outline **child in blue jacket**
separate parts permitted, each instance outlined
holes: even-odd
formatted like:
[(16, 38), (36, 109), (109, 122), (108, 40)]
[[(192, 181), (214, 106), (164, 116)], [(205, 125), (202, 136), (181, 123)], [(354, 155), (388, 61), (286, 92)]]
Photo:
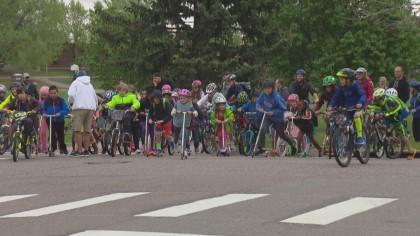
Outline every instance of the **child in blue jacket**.
[[(43, 115), (57, 115), (51, 119), (51, 128), (50, 126), (52, 136), (51, 147), (50, 147), (53, 152), (55, 152), (57, 148), (57, 141), (58, 141), (60, 149), (61, 154), (68, 154), (67, 148), (64, 140), (65, 118), (69, 112), (69, 108), (66, 100), (58, 96), (58, 88), (53, 85), (49, 87), (49, 97), (45, 101), (43, 107)], [(50, 124), (50, 118), (47, 118), (47, 123), (49, 127)]]
[[(296, 148), (292, 140), (284, 133), (285, 127), (284, 117), (284, 113), (286, 109), (286, 104), (282, 96), (280, 96), (278, 92), (275, 91), (275, 84), (274, 80), (266, 80), (263, 84), (263, 92), (259, 97), (256, 104), (256, 108), (258, 112), (262, 113), (266, 112), (266, 117), (262, 126), (260, 137), (258, 144), (257, 143), (258, 151), (256, 154), (261, 154), (263, 151), (262, 146), (265, 142), (265, 135), (267, 132), (269, 126), (272, 125), (279, 137), (286, 141), (290, 145), (292, 149), (292, 155), (296, 154)], [(263, 116), (260, 114), (261, 118)]]

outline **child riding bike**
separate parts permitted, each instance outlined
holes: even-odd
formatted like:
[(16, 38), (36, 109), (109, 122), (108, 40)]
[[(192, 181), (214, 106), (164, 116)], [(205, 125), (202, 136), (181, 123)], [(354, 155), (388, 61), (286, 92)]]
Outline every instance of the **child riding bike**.
[(398, 98), (398, 93), (395, 88), (390, 88), (386, 90), (379, 88), (374, 93), (374, 103), (368, 106), (369, 109), (376, 113), (383, 112), (387, 123), (399, 128), (404, 142), (408, 149), (411, 154), (407, 159), (413, 159), (415, 155), (407, 134), (407, 123), (406, 119), (409, 114), (408, 108), (405, 103)]
[[(344, 68), (337, 73), (337, 77), (339, 77), (340, 81), (340, 86), (332, 98), (330, 105), (328, 109), (331, 110), (340, 106), (342, 106), (347, 109), (354, 107), (360, 109), (364, 106), (366, 102), (366, 98), (364, 93), (361, 89), (359, 85), (355, 80), (355, 74), (353, 70), (348, 68)], [(361, 116), (362, 115), (360, 111), (354, 112), (348, 112), (347, 116), (352, 119), (354, 119), (356, 130), (356, 144), (361, 145), (365, 143), (365, 140), (363, 136), (363, 126)]]

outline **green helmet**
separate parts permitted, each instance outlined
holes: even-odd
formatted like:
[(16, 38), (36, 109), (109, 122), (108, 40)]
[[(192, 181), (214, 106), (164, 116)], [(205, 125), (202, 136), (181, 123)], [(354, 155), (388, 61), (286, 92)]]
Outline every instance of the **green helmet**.
[(239, 93), (237, 99), (238, 105), (241, 106), (248, 102), (249, 100), (248, 94), (244, 91), (243, 91)]
[(336, 79), (332, 76), (326, 76), (323, 80), (323, 86), (334, 85), (336, 84)]

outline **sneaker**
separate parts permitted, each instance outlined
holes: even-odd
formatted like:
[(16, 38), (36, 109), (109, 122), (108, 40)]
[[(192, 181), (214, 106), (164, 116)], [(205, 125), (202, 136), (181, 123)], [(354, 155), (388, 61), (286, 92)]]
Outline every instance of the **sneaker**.
[(357, 145), (361, 145), (365, 144), (365, 139), (362, 137), (357, 137), (356, 139), (356, 143)]
[(85, 157), (89, 157), (89, 152), (87, 151), (83, 151), (80, 155), (80, 156)]
[(72, 151), (70, 155), (73, 156), (79, 156), (80, 155), (78, 151)]
[(416, 155), (416, 150), (415, 150), (411, 153), (409, 153), (408, 158), (408, 160), (414, 160)]
[(138, 154), (143, 152), (139, 149), (136, 149), (135, 152)]
[(255, 154), (253, 155), (257, 156), (262, 154), (266, 152), (261, 148), (258, 148), (255, 152)]

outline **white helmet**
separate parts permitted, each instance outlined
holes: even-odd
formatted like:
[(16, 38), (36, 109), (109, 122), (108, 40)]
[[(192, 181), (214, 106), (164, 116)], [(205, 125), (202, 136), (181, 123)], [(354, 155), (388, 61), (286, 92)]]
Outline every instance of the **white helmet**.
[(71, 64), (70, 70), (73, 71), (79, 71), (79, 66), (75, 64), (73, 64), (72, 66)]
[(226, 103), (226, 98), (225, 97), (221, 95), (222, 96), (217, 96), (215, 99), (215, 104), (224, 103)]
[(217, 86), (215, 83), (211, 83), (207, 85), (206, 89), (206, 93), (209, 94), (214, 92), (215, 90), (216, 92)]
[(0, 84), (0, 92), (2, 92), (6, 93), (7, 92), (7, 88), (4, 84)]
[(390, 88), (386, 90), (385, 93), (386, 96), (395, 97), (399, 96), (398, 95), (398, 91), (394, 88)]

